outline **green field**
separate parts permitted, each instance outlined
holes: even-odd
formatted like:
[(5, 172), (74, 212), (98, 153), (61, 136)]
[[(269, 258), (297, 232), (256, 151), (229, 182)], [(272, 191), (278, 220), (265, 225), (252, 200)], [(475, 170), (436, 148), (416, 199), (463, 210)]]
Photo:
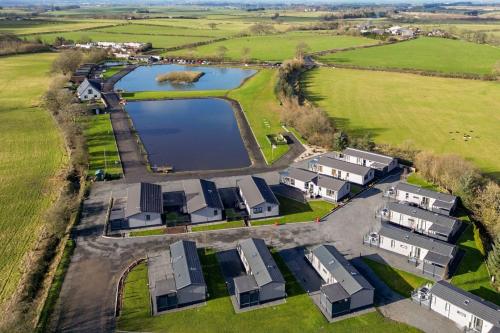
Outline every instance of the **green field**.
[(68, 20), (32, 20), (30, 21), (12, 21), (4, 22), (0, 21), (0, 33), (11, 33), (21, 35), (56, 32), (62, 32), (75, 31), (83, 29), (88, 29), (92, 28), (105, 27), (112, 25), (120, 24), (124, 21), (114, 20), (81, 20), (76, 21)]
[(354, 65), (363, 67), (382, 68), (405, 69), (454, 73), (488, 74), (492, 73), (493, 67), (500, 59), (500, 48), (492, 46), (478, 44), (457, 40), (424, 37), (409, 41), (378, 47), (361, 49), (331, 54), (320, 58), (321, 62)]
[[(500, 120), (500, 85), (496, 82), (491, 82), (431, 77), (408, 74), (328, 68), (319, 68), (306, 73), (303, 82), (309, 99), (329, 113), (336, 125), (354, 136), (360, 136), (370, 132), (377, 143), (386, 143), (397, 145), (409, 140), (419, 149), (431, 150), (437, 153), (455, 153), (471, 160), (485, 172), (497, 177), (500, 167), (500, 146), (498, 142), (498, 124)], [(470, 134), (473, 138), (466, 141), (462, 138), (465, 133)]]
[(202, 231), (219, 230), (224, 229), (228, 229), (244, 227), (246, 226), (242, 220), (238, 220), (236, 221), (227, 222), (221, 223), (208, 225), (192, 226), (191, 231), (195, 232)]
[(139, 265), (130, 272), (125, 281), (123, 308), (117, 324), (118, 330), (133, 331), (181, 333), (194, 332), (255, 332), (265, 328), (265, 333), (282, 332), (333, 332), (340, 333), (361, 330), (368, 330), (374, 333), (382, 332), (386, 333), (401, 332), (420, 332), (416, 329), (387, 319), (377, 312), (362, 315), (331, 324), (329, 324), (289, 271), (279, 255), (274, 254), (277, 263), (286, 281), (287, 300), (285, 304), (235, 314), (215, 255), (211, 250), (200, 251), (200, 257), (210, 297), (205, 306), (157, 316), (150, 316), (150, 302), (148, 286), (147, 267), (144, 263)]
[(2, 145), (0, 152), (0, 245), (0, 305), (14, 292), (24, 269), (23, 258), (34, 245), (44, 220), (42, 215), (55, 199), (60, 185), (56, 175), (67, 161), (61, 136), (51, 116), (40, 107), (40, 98), (49, 84), (50, 78), (48, 71), (55, 54), (35, 54), (0, 58), (1, 75), (0, 80), (0, 138)]
[(303, 41), (310, 47), (310, 51), (316, 51), (372, 44), (377, 42), (374, 40), (361, 37), (341, 36), (335, 36), (329, 33), (311, 32), (287, 32), (289, 33), (260, 36), (253, 36), (237, 38), (210, 44), (198, 47), (194, 50), (181, 50), (167, 53), (166, 55), (204, 57), (217, 57), (218, 47), (225, 46), (228, 50), (225, 56), (227, 59), (238, 60), (244, 58), (243, 50), (248, 47), (249, 51), (247, 56), (250, 60), (267, 61), (281, 61), (294, 57), (297, 45)]

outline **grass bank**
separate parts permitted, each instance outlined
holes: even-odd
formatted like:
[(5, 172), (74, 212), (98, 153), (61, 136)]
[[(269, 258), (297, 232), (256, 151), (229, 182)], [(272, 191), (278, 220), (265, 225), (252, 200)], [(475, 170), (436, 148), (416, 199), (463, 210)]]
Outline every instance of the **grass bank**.
[(226, 97), (228, 90), (207, 90), (205, 91), (151, 91), (135, 92), (131, 92), (121, 93), (122, 97), (129, 101), (148, 100), (152, 100), (180, 98), (190, 98), (213, 97)]

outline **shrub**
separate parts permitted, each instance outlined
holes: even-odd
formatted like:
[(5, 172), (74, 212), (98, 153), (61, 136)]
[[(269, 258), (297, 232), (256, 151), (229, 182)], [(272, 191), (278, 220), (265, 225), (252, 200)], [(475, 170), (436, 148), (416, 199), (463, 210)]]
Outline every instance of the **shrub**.
[(161, 74), (160, 74), (156, 77), (156, 81), (160, 82), (164, 82), (166, 81), (176, 83), (192, 83), (198, 81), (200, 77), (204, 75), (204, 72), (198, 71), (177, 71), (173, 72)]

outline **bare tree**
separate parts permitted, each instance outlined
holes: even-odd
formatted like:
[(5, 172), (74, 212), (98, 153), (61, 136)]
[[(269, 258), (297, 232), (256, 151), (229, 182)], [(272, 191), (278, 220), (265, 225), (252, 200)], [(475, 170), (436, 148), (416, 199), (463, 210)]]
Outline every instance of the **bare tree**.
[(221, 45), (217, 47), (217, 56), (222, 59), (224, 59), (227, 52), (228, 52), (228, 48), (226, 46), (222, 45)]
[(310, 47), (306, 42), (302, 41), (298, 43), (296, 47), (296, 56), (298, 59), (302, 59), (306, 53), (310, 50)]
[(217, 24), (212, 22), (208, 24), (208, 27), (213, 30), (217, 27)]
[(245, 63), (249, 61), (251, 50), (249, 47), (244, 47), (241, 52), (242, 52), (242, 59)]
[(53, 71), (62, 73), (63, 74), (68, 74), (74, 72), (82, 62), (83, 58), (82, 52), (73, 50), (68, 50), (60, 53), (53, 63), (52, 67)]

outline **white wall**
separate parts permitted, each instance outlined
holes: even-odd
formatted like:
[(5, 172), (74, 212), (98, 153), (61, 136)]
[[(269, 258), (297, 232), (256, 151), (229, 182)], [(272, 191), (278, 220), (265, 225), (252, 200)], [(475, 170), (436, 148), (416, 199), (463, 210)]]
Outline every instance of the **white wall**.
[[(91, 87), (90, 87), (86, 89), (85, 89), (84, 93), (78, 96), (81, 101), (87, 101), (95, 99), (99, 99), (101, 96), (100, 92)], [(90, 89), (90, 93), (89, 91)]]
[(429, 228), (434, 224), (429, 221), (422, 220), (408, 215), (393, 211), (390, 212), (389, 220), (393, 223), (401, 225), (405, 227), (410, 228), (422, 233), (428, 233)]
[[(157, 213), (139, 213), (128, 218), (128, 223), (130, 228), (134, 228), (145, 227), (160, 225), (162, 224), (161, 214)], [(149, 215), (149, 220), (147, 220), (147, 215)]]
[[(210, 207), (206, 207), (204, 208), (199, 210), (191, 214), (190, 215), (191, 219), (191, 223), (198, 223), (209, 222), (218, 221), (222, 220), (222, 210), (220, 209), (215, 209)], [(214, 214), (215, 210), (217, 211), (217, 214)]]
[[(406, 243), (401, 242), (397, 240), (393, 240), (389, 238), (384, 236), (380, 236), (380, 248), (405, 256), (410, 256), (415, 257), (417, 247)], [(422, 260), (426, 255), (428, 251), (427, 249), (420, 248), (420, 256), (418, 256), (418, 259)]]
[[(245, 204), (246, 209), (251, 219), (256, 219), (269, 217), (278, 216), (279, 214), (279, 205), (271, 204), (266, 202), (261, 204), (254, 207), (249, 207), (248, 203), (246, 199), (240, 190), (240, 194)], [(254, 213), (254, 208), (261, 208), (263, 212), (259, 213)]]
[(428, 198), (428, 204), (426, 205), (422, 205), (422, 201), (424, 197), (424, 196), (417, 194), (411, 193), (398, 189), (396, 195), (396, 199), (400, 201), (404, 201), (414, 203), (425, 209), (430, 209), (435, 200), (436, 199), (430, 198)]
[(307, 254), (307, 258), (310, 262), (313, 267), (320, 276), (325, 282), (327, 284), (331, 284), (336, 282), (335, 278), (330, 273), (312, 252)]
[[(362, 175), (351, 173), (353, 172), (347, 172), (343, 170), (339, 170), (323, 165), (318, 165), (318, 172), (325, 175), (332, 176), (332, 177), (348, 181), (360, 185), (364, 185), (370, 182), (374, 177), (374, 170), (370, 169), (366, 176), (366, 180)], [(338, 171), (341, 173), (339, 178)]]
[(290, 177), (283, 177), (281, 180), (282, 183), (287, 185), (298, 189), (302, 191), (303, 192), (307, 192), (308, 188), (306, 186), (306, 182), (300, 180), (294, 179)]

